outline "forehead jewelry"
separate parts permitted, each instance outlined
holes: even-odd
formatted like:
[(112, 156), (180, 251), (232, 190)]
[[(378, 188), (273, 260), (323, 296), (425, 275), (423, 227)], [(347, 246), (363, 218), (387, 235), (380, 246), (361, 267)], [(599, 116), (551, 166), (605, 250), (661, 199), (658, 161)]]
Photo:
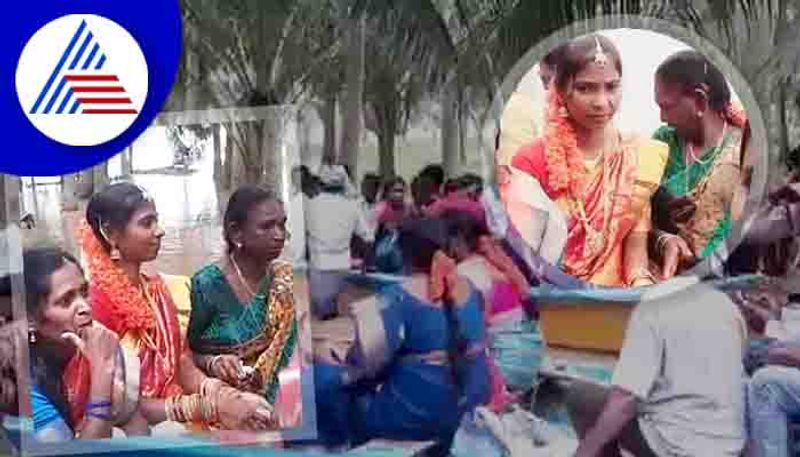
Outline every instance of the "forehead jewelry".
[(149, 192), (143, 187), (137, 184), (136, 186), (141, 193), (143, 200), (147, 201), (148, 202), (154, 202), (153, 198)]
[(603, 67), (607, 65), (608, 61), (608, 57), (600, 43), (599, 38), (595, 36), (595, 43), (596, 43), (594, 59), (594, 63), (599, 66)]

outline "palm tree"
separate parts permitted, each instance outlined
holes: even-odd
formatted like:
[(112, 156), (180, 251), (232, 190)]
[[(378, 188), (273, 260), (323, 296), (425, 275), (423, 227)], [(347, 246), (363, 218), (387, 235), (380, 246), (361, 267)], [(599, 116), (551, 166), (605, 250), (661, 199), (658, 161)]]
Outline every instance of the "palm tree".
[[(580, 1), (542, 0), (537, 2), (513, 0), (377, 0), (277, 1), (237, 0), (223, 4), (206, 0), (184, 0), (187, 26), (187, 55), (194, 55), (194, 83), (205, 88), (191, 98), (209, 100), (220, 107), (316, 100), (326, 127), (325, 158), (346, 163), (355, 171), (360, 126), (359, 99), (363, 101), (365, 127), (378, 136), (381, 173), (394, 174), (394, 138), (405, 131), (409, 118), (421, 100), (442, 98), (442, 158), (451, 170), (462, 157), (465, 113), (485, 122), (491, 100), (499, 94), (499, 85), (504, 76), (529, 49), (549, 34), (575, 21), (612, 13), (636, 14), (673, 21), (693, 30), (730, 54), (753, 85), (762, 109), (783, 105), (792, 110), (795, 89), (788, 77), (797, 67), (795, 27), (797, 0), (707, 0), (695, 2), (684, 0), (586, 0)], [(236, 124), (229, 130), (247, 180), (263, 180), (273, 169), (263, 139), (269, 136), (262, 123)], [(341, 103), (345, 127), (340, 146), (337, 141), (335, 114)], [(785, 128), (772, 135), (775, 147), (785, 152), (788, 142)]]
[[(195, 68), (187, 68), (186, 59), (183, 66), (189, 77), (180, 78), (184, 92), (193, 85), (201, 86), (199, 106), (187, 108), (276, 106), (290, 104), (298, 101), (310, 85), (309, 80), (331, 59), (338, 44), (316, 39), (308, 39), (309, 31), (321, 22), (316, 2), (309, 0), (236, 0), (221, 2), (206, 0), (183, 0), (187, 56), (196, 56)], [(228, 143), (233, 145), (233, 155), (226, 158), (232, 173), (232, 186), (245, 182), (281, 185), (276, 178), (279, 169), (277, 149), (281, 141), (283, 111), (276, 109), (267, 119), (242, 122), (231, 122), (226, 125)]]

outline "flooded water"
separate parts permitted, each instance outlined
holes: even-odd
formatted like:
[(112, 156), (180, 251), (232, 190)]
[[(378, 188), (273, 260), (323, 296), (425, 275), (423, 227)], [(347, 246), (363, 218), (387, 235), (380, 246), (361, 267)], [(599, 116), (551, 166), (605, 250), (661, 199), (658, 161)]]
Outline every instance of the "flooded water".
[[(163, 129), (150, 129), (134, 146), (134, 166), (137, 171), (131, 180), (147, 190), (154, 199), (161, 224), (165, 231), (159, 256), (152, 267), (164, 273), (180, 275), (189, 275), (210, 261), (219, 257), (223, 252), (221, 225), (222, 203), (227, 202), (227, 193), (217, 189), (213, 179), (213, 155), (209, 145), (204, 149), (201, 159), (191, 165), (190, 170), (172, 169), (172, 149), (163, 134)], [(36, 228), (23, 231), (25, 246), (48, 244), (61, 246), (73, 252), (77, 252), (75, 234), (84, 216), (84, 202), (78, 211), (61, 211), (61, 191), (58, 178), (36, 178), (35, 188), (30, 178), (25, 178), (23, 210), (32, 214), (36, 222)], [(121, 175), (120, 160), (117, 156), (109, 162), (109, 175), (113, 180)]]

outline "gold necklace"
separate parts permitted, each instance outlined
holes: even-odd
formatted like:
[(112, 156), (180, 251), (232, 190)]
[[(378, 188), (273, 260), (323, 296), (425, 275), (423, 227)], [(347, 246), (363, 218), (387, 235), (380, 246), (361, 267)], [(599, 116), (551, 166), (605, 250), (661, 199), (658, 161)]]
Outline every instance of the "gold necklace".
[[(714, 156), (713, 155), (707, 159), (703, 160), (696, 155), (694, 147), (691, 142), (687, 142), (686, 145), (690, 156), (693, 162), (699, 163), (704, 165), (708, 163), (713, 160)], [(717, 150), (721, 147), (725, 137), (727, 130), (728, 125), (726, 120), (725, 122), (724, 120), (722, 132), (718, 141), (714, 149)]]
[(252, 288), (245, 279), (237, 263), (233, 254), (229, 255), (230, 260), (239, 280), (246, 289), (246, 290), (250, 295), (250, 301), (256, 296), (256, 292)]
[[(578, 217), (584, 227), (586, 234), (586, 244), (589, 249), (589, 255), (594, 255), (602, 249), (605, 241), (605, 234), (610, 222), (610, 209), (613, 198), (613, 193), (608, 193), (605, 188), (609, 180), (608, 173), (608, 167), (606, 163), (606, 150), (605, 148), (597, 159), (602, 172), (601, 185), (603, 192), (603, 207), (602, 211), (603, 219), (602, 223), (603, 227), (598, 230), (594, 229), (586, 210), (583, 198), (572, 197), (577, 205), (579, 214)], [(619, 146), (619, 140), (616, 145)]]
[[(727, 121), (723, 121), (723, 128), (719, 140), (714, 148), (716, 152), (715, 154), (711, 154), (709, 158), (705, 160), (701, 160), (701, 158), (696, 155), (693, 145), (689, 142), (686, 143), (686, 147), (693, 162), (694, 163), (698, 163), (702, 165), (706, 165), (710, 163), (715, 159), (723, 145), (728, 126)], [(684, 185), (687, 194), (690, 193), (689, 183), (690, 167), (688, 163), (683, 171), (683, 177)], [(695, 189), (699, 189), (711, 173), (706, 173), (704, 179), (699, 182), (695, 185)]]

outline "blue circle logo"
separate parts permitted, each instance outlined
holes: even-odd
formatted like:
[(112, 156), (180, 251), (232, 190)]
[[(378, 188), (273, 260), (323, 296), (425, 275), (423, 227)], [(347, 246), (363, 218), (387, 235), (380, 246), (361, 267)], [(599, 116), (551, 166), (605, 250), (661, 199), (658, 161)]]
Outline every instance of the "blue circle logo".
[[(0, 108), (8, 114), (2, 117), (11, 121), (12, 148), (0, 156), (0, 172), (33, 176), (49, 176), (66, 174), (96, 165), (121, 151), (146, 129), (170, 94), (175, 77), (181, 52), (181, 22), (178, 2), (159, 0), (136, 2), (135, 7), (121, 5), (122, 2), (68, 2), (80, 6), (71, 12), (64, 11), (66, 6), (49, 2), (23, 13), (22, 21), (6, 32), (15, 35), (5, 42), (20, 43), (4, 60), (14, 57), (16, 70), (11, 78), (4, 76), (2, 82), (14, 97), (2, 97)], [(97, 9), (87, 7), (96, 3)]]

